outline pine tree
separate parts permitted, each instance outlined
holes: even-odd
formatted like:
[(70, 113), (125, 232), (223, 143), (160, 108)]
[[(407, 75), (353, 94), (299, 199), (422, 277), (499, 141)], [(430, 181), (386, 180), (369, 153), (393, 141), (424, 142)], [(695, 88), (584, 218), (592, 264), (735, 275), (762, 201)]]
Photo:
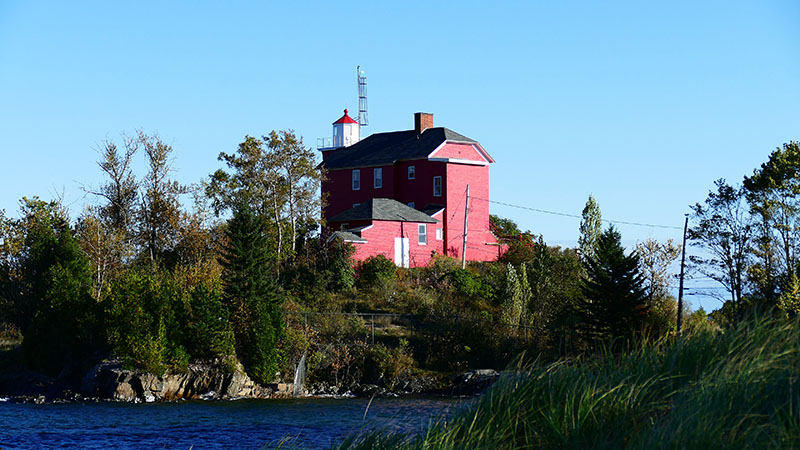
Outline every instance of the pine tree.
[(621, 234), (612, 226), (600, 236), (597, 242), (596, 254), (588, 260), (586, 265), (587, 277), (582, 286), (584, 298), (580, 303), (579, 313), (585, 334), (591, 339), (598, 340), (625, 338), (630, 338), (638, 328), (647, 311), (647, 295), (643, 284), (644, 280), (638, 269), (639, 265), (639, 258), (636, 251), (626, 256), (621, 243)]
[(593, 195), (590, 195), (582, 212), (582, 219), (580, 225), (580, 234), (578, 242), (581, 259), (584, 263), (594, 256), (596, 251), (598, 239), (602, 232), (602, 220), (600, 208)]
[(282, 321), (280, 311), (281, 297), (271, 275), (272, 261), (268, 247), (264, 221), (253, 213), (247, 201), (236, 203), (226, 231), (228, 241), (224, 250), (223, 270), (224, 302), (230, 313), (234, 329), (236, 352), (249, 375), (258, 382), (269, 382), (273, 380), (277, 365), (277, 355), (276, 346), (282, 330)]

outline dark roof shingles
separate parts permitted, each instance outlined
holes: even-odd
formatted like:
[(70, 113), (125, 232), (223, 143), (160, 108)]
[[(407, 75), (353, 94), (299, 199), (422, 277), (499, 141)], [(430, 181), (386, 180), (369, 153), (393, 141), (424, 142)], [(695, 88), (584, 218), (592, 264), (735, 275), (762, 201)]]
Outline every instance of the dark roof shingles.
[(427, 223), (438, 223), (439, 221), (426, 214), (392, 199), (382, 198), (376, 198), (367, 201), (355, 207), (345, 211), (328, 220), (328, 222), (340, 222), (364, 220), (376, 220)]
[(400, 160), (409, 160), (425, 158), (434, 150), (446, 140), (462, 142), (477, 143), (476, 141), (446, 128), (439, 127), (428, 129), (418, 135), (412, 130), (382, 133), (376, 133), (351, 146), (329, 151), (321, 165), (329, 170), (338, 169), (387, 165)]

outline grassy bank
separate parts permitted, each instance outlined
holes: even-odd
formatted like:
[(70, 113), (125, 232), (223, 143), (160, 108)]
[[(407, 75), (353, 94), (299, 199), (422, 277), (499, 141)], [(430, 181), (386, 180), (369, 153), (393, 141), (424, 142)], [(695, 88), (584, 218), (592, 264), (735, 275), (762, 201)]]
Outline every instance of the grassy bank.
[(345, 449), (389, 448), (430, 449), (471, 448), (636, 448), (800, 448), (800, 324), (763, 318), (750, 320), (724, 332), (699, 331), (676, 342), (662, 341), (622, 356), (606, 355), (545, 365), (534, 364), (512, 376), (504, 377), (487, 392), (449, 421), (436, 424), (417, 437), (383, 433), (373, 433), (350, 438), (339, 447)]

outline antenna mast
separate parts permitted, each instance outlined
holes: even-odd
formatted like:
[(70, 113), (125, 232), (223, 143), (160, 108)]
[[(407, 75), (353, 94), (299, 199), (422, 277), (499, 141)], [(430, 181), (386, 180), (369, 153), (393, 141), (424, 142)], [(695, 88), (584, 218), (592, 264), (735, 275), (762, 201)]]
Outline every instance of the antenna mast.
[(363, 75), (364, 72), (360, 70), (360, 66), (357, 66), (358, 94), (358, 116), (357, 121), (359, 125), (363, 127), (368, 125), (367, 102), (367, 95), (366, 76)]

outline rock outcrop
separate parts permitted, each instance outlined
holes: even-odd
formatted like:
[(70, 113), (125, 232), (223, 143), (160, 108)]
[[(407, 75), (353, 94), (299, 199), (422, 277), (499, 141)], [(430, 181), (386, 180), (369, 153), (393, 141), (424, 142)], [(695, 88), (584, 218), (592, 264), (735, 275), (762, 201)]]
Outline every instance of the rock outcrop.
[(89, 371), (82, 380), (81, 389), (84, 396), (116, 401), (137, 402), (169, 401), (183, 399), (224, 399), (247, 398), (269, 398), (281, 393), (273, 387), (262, 386), (250, 379), (239, 366), (236, 371), (231, 372), (219, 366), (206, 364), (191, 364), (185, 373), (167, 374), (163, 376), (131, 370), (123, 369), (118, 361), (107, 360), (98, 364)]

